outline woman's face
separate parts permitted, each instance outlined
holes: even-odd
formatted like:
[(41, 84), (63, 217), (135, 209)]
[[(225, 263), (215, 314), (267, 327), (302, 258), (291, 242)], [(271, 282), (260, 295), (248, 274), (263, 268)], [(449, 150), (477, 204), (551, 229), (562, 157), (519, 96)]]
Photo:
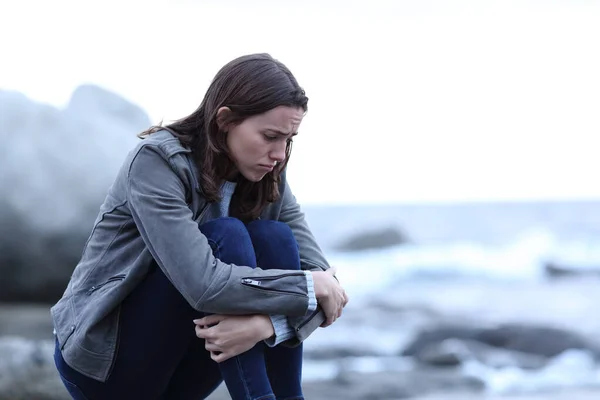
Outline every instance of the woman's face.
[(253, 116), (246, 119), (238, 125), (231, 125), (227, 128), (227, 145), (232, 159), (239, 173), (251, 182), (258, 182), (279, 163), (285, 160), (287, 143), (296, 135), (304, 115), (304, 109), (284, 106), (279, 106), (265, 113)]

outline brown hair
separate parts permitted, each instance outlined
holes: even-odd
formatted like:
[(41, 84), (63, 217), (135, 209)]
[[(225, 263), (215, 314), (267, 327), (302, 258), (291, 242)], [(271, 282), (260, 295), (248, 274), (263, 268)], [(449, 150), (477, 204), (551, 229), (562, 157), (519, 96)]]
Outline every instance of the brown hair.
[[(238, 124), (251, 116), (264, 113), (279, 106), (301, 107), (306, 113), (308, 100), (304, 91), (286, 66), (268, 54), (263, 53), (242, 56), (231, 61), (221, 68), (212, 81), (199, 107), (190, 115), (165, 126), (154, 126), (138, 135), (141, 139), (162, 129), (168, 129), (186, 146), (190, 148), (199, 171), (199, 183), (208, 202), (220, 201), (220, 186), (235, 167), (229, 157), (229, 151), (226, 144), (226, 133), (220, 131), (217, 122), (217, 111), (222, 107), (228, 107), (231, 111), (226, 123)], [(240, 173), (236, 190), (231, 202), (230, 215), (246, 221), (257, 219), (267, 203), (276, 201), (280, 195), (278, 187), (281, 173), (285, 170), (291, 153), (291, 140), (286, 148), (286, 159), (280, 163), (259, 182), (248, 181)]]

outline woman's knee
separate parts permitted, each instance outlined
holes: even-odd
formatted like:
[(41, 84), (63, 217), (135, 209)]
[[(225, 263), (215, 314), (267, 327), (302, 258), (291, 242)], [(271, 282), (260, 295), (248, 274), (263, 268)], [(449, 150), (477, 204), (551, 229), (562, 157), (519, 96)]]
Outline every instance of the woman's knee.
[(278, 221), (268, 220), (258, 220), (250, 223), (247, 228), (258, 258), (258, 264), (261, 268), (294, 269), (300, 269), (298, 245), (291, 229), (287, 224)]
[(282, 222), (271, 220), (256, 220), (247, 225), (247, 229), (254, 245), (273, 245), (276, 247), (282, 245), (297, 247), (297, 243), (290, 227), (286, 224)]
[(207, 234), (222, 233), (226, 233), (228, 237), (235, 236), (243, 237), (248, 235), (247, 230), (243, 222), (238, 219), (231, 217), (222, 217), (215, 219), (211, 220), (201, 225), (200, 224), (200, 229), (203, 233)]
[(223, 217), (221, 218), (215, 219), (201, 225), (200, 228), (201, 232), (205, 235), (211, 244), (216, 242), (225, 243), (245, 243), (251, 246), (251, 240), (248, 231), (242, 221), (231, 217)]
[(243, 222), (237, 219), (229, 217), (223, 217), (208, 222), (200, 226), (200, 230), (207, 238), (214, 255), (223, 262), (246, 266), (255, 267), (256, 259), (251, 238), (247, 229)]

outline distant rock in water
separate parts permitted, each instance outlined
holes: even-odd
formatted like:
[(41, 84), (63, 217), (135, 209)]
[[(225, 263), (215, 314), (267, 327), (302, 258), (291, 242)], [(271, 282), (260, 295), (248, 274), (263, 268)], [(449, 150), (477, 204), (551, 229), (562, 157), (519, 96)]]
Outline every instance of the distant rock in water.
[(341, 242), (336, 248), (337, 250), (344, 251), (359, 251), (371, 249), (378, 249), (396, 246), (408, 243), (410, 241), (403, 232), (396, 228), (389, 227), (377, 230), (371, 230), (360, 232)]
[(0, 192), (0, 301), (30, 301), (53, 302), (61, 296), (68, 280), (80, 256), (99, 208), (126, 155), (138, 142), (137, 134), (150, 126), (151, 121), (142, 109), (117, 95), (94, 85), (84, 85), (75, 90), (66, 108), (60, 109), (33, 101), (18, 92), (0, 91)]
[(583, 267), (579, 267), (576, 265), (571, 265), (553, 262), (548, 262), (544, 264), (544, 271), (546, 276), (553, 279), (564, 278), (582, 277), (587, 276), (593, 277), (600, 278), (600, 264), (595, 268), (590, 268), (589, 266)]

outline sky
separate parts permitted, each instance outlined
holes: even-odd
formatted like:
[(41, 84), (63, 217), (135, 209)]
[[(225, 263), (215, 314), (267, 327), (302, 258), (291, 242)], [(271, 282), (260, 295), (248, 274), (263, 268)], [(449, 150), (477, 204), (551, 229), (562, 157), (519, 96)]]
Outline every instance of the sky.
[(296, 196), (304, 203), (366, 203), (583, 199), (600, 199), (597, 177), (600, 166), (597, 144), (600, 123), (600, 2), (579, 0), (464, 0), (276, 1), (157, 1), (10, 1), (0, 0), (0, 89), (17, 90), (34, 100), (63, 107), (78, 84), (93, 83), (113, 91), (144, 108), (154, 122), (175, 120), (190, 113), (198, 106), (211, 79), (222, 65), (241, 54), (266, 51), (288, 65), (308, 94), (310, 107), (295, 141), (288, 176)]

